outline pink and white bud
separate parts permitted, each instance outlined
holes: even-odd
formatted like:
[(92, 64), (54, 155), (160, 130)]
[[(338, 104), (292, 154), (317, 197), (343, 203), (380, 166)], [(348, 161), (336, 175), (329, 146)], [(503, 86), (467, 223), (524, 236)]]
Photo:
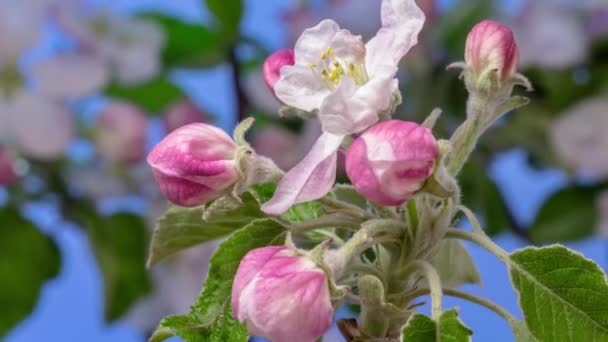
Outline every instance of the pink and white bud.
[(152, 168), (154, 176), (164, 196), (171, 202), (177, 205), (188, 207), (194, 207), (216, 198), (229, 191), (231, 187), (239, 178), (235, 160), (237, 145), (225, 132), (218, 128), (204, 123), (194, 123), (179, 128), (167, 136), (151, 150), (146, 161)]
[(0, 145), (0, 186), (6, 186), (11, 184), (16, 181), (18, 177), (15, 171), (15, 167), (14, 166), (15, 162), (15, 158), (13, 154), (6, 148)]
[(346, 160), (346, 172), (356, 190), (372, 202), (388, 206), (398, 206), (410, 199), (414, 194), (422, 188), (427, 178), (431, 175), (440, 152), (438, 145), (430, 130), (415, 123), (396, 120), (381, 122), (374, 126), (357, 138), (347, 151)]
[(264, 63), (263, 68), (263, 74), (266, 84), (270, 90), (274, 93), (274, 87), (277, 82), (280, 78), (280, 72), (282, 67), (287, 66), (291, 66), (295, 64), (295, 55), (293, 50), (289, 49), (283, 49), (275, 52), (268, 57)]
[(96, 143), (100, 154), (113, 163), (129, 164), (139, 162), (143, 160), (145, 156), (146, 148), (148, 121), (146, 115), (136, 107), (130, 104), (121, 102), (111, 102), (102, 110), (97, 120)]
[(163, 118), (166, 130), (169, 133), (179, 128), (188, 124), (202, 122), (206, 122), (208, 118), (206, 114), (198, 108), (196, 104), (189, 100), (181, 100), (170, 105), (164, 113)]
[(495, 70), (498, 74), (499, 80), (503, 81), (512, 78), (516, 73), (519, 60), (519, 51), (513, 33), (510, 28), (497, 22), (490, 20), (484, 20), (473, 27), (467, 38), (465, 50), (465, 61), (468, 68), (476, 75), (480, 76), (486, 74), (486, 72)]
[(242, 322), (246, 322), (249, 332), (253, 335), (267, 338), (274, 342), (314, 342), (327, 331), (331, 324), (334, 312), (329, 291), (327, 275), (309, 259), (296, 253), (284, 246), (274, 246), (252, 250), (242, 259), (235, 277), (232, 290), (232, 307), (234, 317)]

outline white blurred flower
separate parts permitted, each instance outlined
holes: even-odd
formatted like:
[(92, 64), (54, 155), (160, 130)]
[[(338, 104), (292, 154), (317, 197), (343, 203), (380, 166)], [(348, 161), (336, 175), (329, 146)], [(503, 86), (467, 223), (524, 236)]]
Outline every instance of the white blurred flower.
[(161, 68), (160, 54), (165, 42), (164, 32), (157, 24), (143, 19), (133, 18), (100, 10), (95, 10), (69, 1), (65, 2), (56, 1), (55, 6), (55, 11), (58, 22), (65, 31), (75, 37), (87, 55), (103, 65), (111, 75), (121, 83), (129, 85), (146, 81), (157, 75)]
[(0, 0), (1, 9), (0, 14), (0, 62), (5, 63), (15, 62), (22, 54), (36, 45), (40, 40), (42, 36), (45, 17), (47, 8), (46, 0), (22, 0), (18, 1), (12, 0)]
[(529, 1), (517, 21), (513, 26), (520, 51), (520, 66), (536, 66), (559, 69), (577, 65), (585, 61), (589, 45), (589, 41), (586, 31), (584, 22), (576, 11), (554, 2), (542, 1)]
[(260, 109), (269, 114), (276, 114), (282, 105), (277, 99), (273, 93), (269, 91), (265, 84), (261, 68), (259, 68), (245, 75), (243, 84), (244, 88), (251, 102), (255, 107)]
[(598, 97), (585, 100), (563, 113), (553, 124), (550, 128), (550, 138), (557, 156), (572, 170), (581, 172), (600, 179), (608, 179), (608, 97)]

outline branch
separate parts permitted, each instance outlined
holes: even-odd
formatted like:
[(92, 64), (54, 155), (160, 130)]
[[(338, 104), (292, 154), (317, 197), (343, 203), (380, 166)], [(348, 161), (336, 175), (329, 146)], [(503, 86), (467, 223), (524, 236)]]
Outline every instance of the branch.
[(232, 69), (233, 81), (234, 88), (235, 94), (237, 101), (237, 111), (238, 115), (237, 118), (237, 122), (244, 120), (248, 116), (247, 112), (250, 106), (249, 101), (241, 83), (241, 77), (242, 71), (238, 59), (236, 55), (236, 47), (232, 47), (229, 51), (229, 63)]

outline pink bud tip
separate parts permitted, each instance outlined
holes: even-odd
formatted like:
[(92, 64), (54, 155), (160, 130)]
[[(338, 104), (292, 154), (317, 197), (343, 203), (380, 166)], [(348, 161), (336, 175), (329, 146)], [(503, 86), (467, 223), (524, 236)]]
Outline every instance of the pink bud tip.
[(206, 114), (201, 111), (192, 101), (186, 100), (181, 100), (170, 105), (165, 112), (163, 116), (163, 119), (167, 132), (171, 132), (182, 126), (193, 123), (206, 122), (208, 118)]
[(432, 173), (436, 160), (440, 153), (438, 145), (430, 130), (415, 123), (396, 120), (381, 122), (374, 126), (357, 138), (347, 151), (346, 160), (346, 172), (354, 187), (369, 200), (382, 205), (391, 206), (398, 206), (410, 199), (416, 191), (420, 190), (426, 180)]
[(497, 22), (490, 20), (484, 20), (473, 27), (467, 38), (465, 50), (465, 62), (476, 74), (480, 75), (489, 70), (496, 70), (501, 80), (506, 80), (513, 76), (516, 72), (519, 59), (519, 51), (513, 33), (510, 28)]
[(246, 322), (249, 332), (253, 335), (264, 337), (277, 342), (309, 342), (317, 340), (331, 326), (334, 310), (331, 303), (327, 275), (309, 259), (298, 254), (284, 246), (274, 246), (252, 250), (242, 259), (235, 277), (232, 290), (232, 304), (233, 314), (240, 322)]
[(280, 78), (280, 72), (282, 67), (286, 66), (290, 66), (295, 64), (295, 55), (293, 50), (289, 49), (283, 49), (275, 52), (266, 59), (263, 66), (263, 73), (264, 79), (266, 83), (270, 90), (274, 93), (274, 87), (277, 82)]
[(147, 133), (148, 121), (146, 115), (136, 107), (128, 103), (116, 102), (110, 102), (102, 111), (98, 116), (97, 123), (96, 141), (100, 154), (112, 162), (117, 163), (131, 164), (143, 161), (146, 151)]
[(16, 181), (18, 177), (15, 171), (14, 165), (15, 159), (13, 154), (9, 150), (2, 146), (0, 146), (0, 186), (7, 186), (11, 184)]
[(239, 177), (235, 165), (236, 144), (225, 132), (218, 128), (207, 124), (199, 123), (193, 123), (179, 128), (166, 137), (152, 149), (147, 158), (148, 164), (153, 168), (153, 173), (161, 191), (168, 200), (177, 205), (188, 207), (197, 206), (220, 196), (228, 191), (230, 186), (236, 182)]

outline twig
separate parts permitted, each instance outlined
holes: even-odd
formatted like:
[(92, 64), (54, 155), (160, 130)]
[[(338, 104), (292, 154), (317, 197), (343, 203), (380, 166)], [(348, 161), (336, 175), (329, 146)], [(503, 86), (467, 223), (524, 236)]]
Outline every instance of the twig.
[(242, 71), (236, 54), (236, 47), (232, 47), (229, 52), (229, 63), (232, 69), (233, 81), (234, 89), (237, 102), (237, 115), (238, 113), (237, 119), (238, 123), (247, 117), (247, 112), (250, 106), (249, 101), (244, 91), (241, 81), (241, 75)]

